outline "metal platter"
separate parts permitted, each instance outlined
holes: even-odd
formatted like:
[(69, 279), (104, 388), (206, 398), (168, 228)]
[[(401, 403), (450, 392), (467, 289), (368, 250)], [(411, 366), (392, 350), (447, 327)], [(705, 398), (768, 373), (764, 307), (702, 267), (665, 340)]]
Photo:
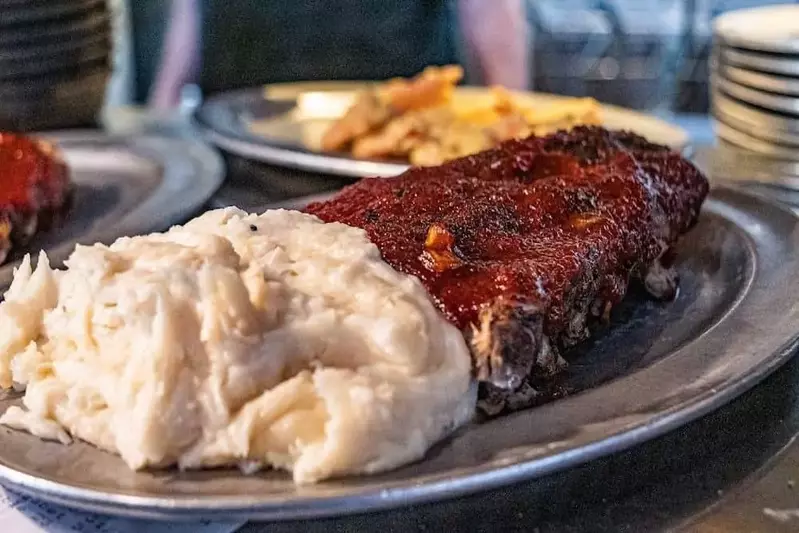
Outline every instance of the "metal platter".
[(769, 142), (733, 128), (723, 122), (715, 121), (714, 126), (714, 130), (719, 137), (729, 143), (742, 149), (747, 150), (771, 157), (794, 161), (799, 161), (799, 147), (780, 144)]
[(718, 76), (714, 76), (713, 84), (719, 89), (727, 94), (744, 102), (771, 110), (794, 115), (799, 121), (799, 97), (792, 97), (779, 95), (747, 87)]
[[(799, 220), (790, 211), (739, 190), (717, 187), (706, 202), (697, 227), (679, 244), (677, 265), (681, 276), (681, 292), (677, 300), (667, 305), (650, 301), (634, 290), (614, 314), (610, 324), (568, 355), (572, 367), (565, 384), (579, 392), (562, 400), (486, 422), (472, 424), (432, 449), (422, 461), (385, 474), (322, 483), (297, 488), (284, 473), (269, 472), (248, 476), (229, 470), (180, 473), (172, 470), (131, 473), (119, 458), (79, 442), (70, 446), (43, 441), (24, 433), (0, 427), (0, 479), (16, 491), (86, 510), (143, 517), (168, 518), (264, 519), (275, 520), (340, 515), (450, 498), (539, 477), (631, 447), (700, 417), (752, 387), (792, 356), (799, 332), (799, 287), (794, 280), (799, 264)], [(9, 399), (0, 402), (0, 412), (19, 400)]]
[(797, 24), (799, 17), (799, 5), (775, 5), (736, 10), (726, 13), (716, 18), (713, 25), (714, 36), (726, 44), (747, 49), (779, 53), (799, 53), (799, 30)]
[(734, 65), (760, 71), (769, 72), (791, 76), (799, 76), (799, 56), (786, 56), (774, 54), (766, 54), (720, 46), (719, 49), (719, 57), (723, 63)]
[(794, 95), (799, 96), (799, 78), (794, 78), (753, 71), (731, 66), (720, 67), (719, 72), (722, 76), (736, 83), (756, 89), (787, 95)]
[(163, 230), (190, 217), (200, 209), (223, 181), (224, 169), (220, 156), (202, 143), (152, 136), (111, 137), (98, 133), (76, 131), (43, 135), (59, 145), (70, 169), (75, 188), (72, 208), (60, 228), (38, 235), (29, 246), (14, 253), (9, 261), (0, 267), (0, 287), (7, 287), (22, 253), (44, 249), (53, 264), (58, 264), (69, 255), (77, 243), (111, 242), (119, 237)]
[[(306, 82), (302, 83), (277, 84), (220, 94), (207, 100), (194, 114), (194, 123), (209, 141), (226, 151), (241, 157), (291, 168), (327, 174), (355, 177), (394, 176), (408, 168), (407, 163), (399, 161), (357, 160), (345, 154), (326, 153), (318, 150), (319, 140), (330, 123), (345, 112), (356, 92), (367, 86), (367, 82)], [(679, 150), (685, 149), (688, 143), (688, 134), (682, 129), (652, 116), (609, 105), (603, 105), (604, 125), (611, 129), (629, 129), (645, 136), (653, 142), (668, 145)], [(488, 89), (472, 87), (458, 87), (453, 98), (472, 102), (491, 98)], [(536, 93), (517, 93), (518, 98), (531, 105), (543, 105), (565, 101), (566, 97)]]

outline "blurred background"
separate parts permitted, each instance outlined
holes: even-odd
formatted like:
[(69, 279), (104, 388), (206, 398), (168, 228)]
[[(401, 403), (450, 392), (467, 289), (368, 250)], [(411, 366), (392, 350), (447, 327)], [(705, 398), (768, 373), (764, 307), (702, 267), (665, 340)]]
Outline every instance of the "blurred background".
[(415, 74), (428, 65), (457, 62), (465, 67), (467, 84), (493, 84), (577, 96), (592, 96), (601, 101), (652, 112), (706, 114), (709, 110), (709, 65), (713, 18), (728, 11), (768, 4), (797, 3), (774, 0), (302, 0), (0, 0), (0, 127), (27, 130), (97, 125), (98, 110), (150, 104), (157, 109), (196, 105), (202, 97), (221, 91), (273, 82), (332, 79), (378, 79)]
[[(271, 0), (173, 0), (185, 4), (182, 17), (193, 11), (200, 17), (200, 45), (194, 65), (196, 72), (186, 75), (186, 82), (196, 82), (204, 93), (260, 83), (312, 79), (382, 77), (413, 74), (429, 63), (456, 60), (466, 66), (468, 83), (486, 83), (485, 77), (469, 58), (466, 40), (469, 30), (456, 0), (334, 2)], [(702, 113), (708, 112), (708, 59), (711, 42), (711, 20), (725, 11), (761, 5), (793, 2), (746, 0), (524, 0), (528, 48), (528, 89), (578, 96), (589, 95), (602, 101), (639, 109)], [(114, 101), (148, 102), (161, 65), (168, 60), (162, 53), (174, 7), (169, 0), (117, 0), (116, 10), (129, 9), (130, 33), (120, 36), (121, 46), (130, 48), (130, 65), (119, 69), (118, 78), (126, 80), (117, 84)], [(364, 15), (370, 12), (374, 20), (369, 29), (373, 39), (393, 47), (408, 46), (408, 55), (416, 54), (418, 61), (380, 61), (381, 48), (357, 42), (369, 38), (363, 31)], [(321, 57), (312, 40), (329, 52), (331, 45), (361, 53), (362, 66), (350, 64), (344, 69)], [(436, 35), (424, 43), (429, 48), (420, 52), (395, 37), (400, 33)], [(500, 63), (508, 59), (501, 49), (483, 61)], [(505, 0), (478, 2), (498, 6)], [(335, 40), (349, 32), (353, 39)], [(275, 42), (265, 46), (272, 35)], [(354, 27), (346, 29), (348, 19)], [(186, 50), (184, 60), (193, 53)]]

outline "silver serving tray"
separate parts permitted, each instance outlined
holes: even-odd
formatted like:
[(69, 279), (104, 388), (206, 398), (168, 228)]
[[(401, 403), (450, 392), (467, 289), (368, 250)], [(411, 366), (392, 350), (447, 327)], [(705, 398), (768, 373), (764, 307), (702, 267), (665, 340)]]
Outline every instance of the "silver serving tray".
[(53, 264), (60, 264), (72, 251), (76, 244), (109, 243), (119, 237), (163, 230), (190, 217), (198, 211), (222, 183), (224, 170), (221, 158), (214, 150), (198, 142), (154, 136), (108, 136), (101, 133), (75, 131), (41, 135), (59, 145), (65, 157), (75, 186), (71, 209), (62, 223), (51, 231), (39, 234), (27, 247), (12, 251), (12, 258), (0, 267), (0, 287), (7, 287), (13, 276), (13, 271), (23, 254), (44, 249)]
[[(277, 84), (223, 93), (210, 98), (194, 113), (194, 124), (207, 140), (224, 150), (238, 156), (262, 162), (307, 171), (333, 175), (354, 177), (395, 176), (408, 168), (408, 164), (402, 161), (360, 160), (343, 153), (322, 152), (318, 146), (322, 133), (333, 121), (344, 113), (355, 93), (368, 86), (369, 82), (334, 82), (326, 81)], [(689, 139), (686, 131), (656, 117), (603, 103), (602, 110), (605, 126), (611, 129), (628, 129), (645, 136), (652, 142), (668, 145), (677, 150), (685, 150)], [(566, 97), (540, 93), (516, 93), (518, 97), (533, 105), (545, 105), (570, 99)], [(488, 97), (490, 93), (483, 87), (457, 87), (454, 98), (477, 99)]]
[[(759, 382), (792, 356), (799, 331), (799, 220), (790, 211), (739, 190), (721, 188), (714, 190), (704, 207), (698, 225), (679, 245), (680, 296), (673, 304), (653, 302), (634, 290), (615, 312), (611, 324), (569, 354), (572, 369), (564, 384), (580, 392), (559, 401), (482, 423), (473, 423), (430, 450), (425, 459), (389, 473), (320, 483), (315, 486), (295, 487), (285, 473), (271, 471), (247, 476), (231, 469), (196, 472), (161, 471), (131, 472), (117, 457), (80, 442), (69, 446), (46, 442), (22, 432), (0, 427), (0, 480), (17, 491), (81, 509), (132, 516), (177, 519), (231, 518), (276, 520), (340, 515), (451, 498), (542, 476), (628, 448), (669, 431), (719, 407)], [(0, 401), (0, 412), (18, 400)]]

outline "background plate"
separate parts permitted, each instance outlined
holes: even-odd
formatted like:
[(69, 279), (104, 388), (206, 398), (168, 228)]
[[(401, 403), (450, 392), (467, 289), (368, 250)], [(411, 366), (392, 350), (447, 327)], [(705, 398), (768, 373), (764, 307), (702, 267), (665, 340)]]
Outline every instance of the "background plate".
[(719, 91), (715, 91), (712, 97), (712, 106), (723, 113), (748, 124), (752, 127), (772, 130), (778, 132), (785, 132), (795, 134), (799, 134), (799, 120), (795, 117), (751, 105), (734, 99)]
[[(66, 446), (41, 440), (21, 432), (0, 427), (0, 478), (17, 491), (88, 510), (159, 518), (235, 518), (286, 519), (336, 515), (449, 498), (551, 473), (631, 446), (664, 433), (717, 408), (761, 380), (789, 358), (795, 346), (799, 319), (799, 284), (794, 282), (799, 263), (799, 220), (790, 212), (756, 197), (731, 189), (716, 189), (705, 204), (698, 226), (681, 242), (678, 266), (682, 278), (681, 293), (676, 302), (661, 305), (632, 292), (616, 312), (611, 324), (568, 356), (573, 366), (566, 385), (583, 391), (563, 400), (484, 423), (474, 423), (431, 450), (423, 461), (385, 474), (323, 483), (315, 486), (296, 488), (285, 473), (267, 472), (246, 477), (233, 470), (181, 473), (174, 471), (131, 473), (120, 459), (82, 443)], [(0, 411), (19, 400), (0, 401)]]
[(111, 242), (119, 237), (163, 230), (194, 215), (222, 183), (224, 171), (220, 156), (202, 143), (151, 136), (131, 137), (111, 137), (91, 132), (65, 132), (42, 136), (56, 142), (64, 153), (75, 187), (72, 209), (59, 229), (38, 235), (29, 246), (13, 252), (9, 261), (0, 267), (0, 287), (6, 287), (12, 280), (13, 270), (23, 253), (44, 249), (53, 264), (58, 264), (70, 254), (77, 243)]
[(771, 129), (761, 124), (755, 125), (745, 120), (742, 120), (734, 116), (723, 111), (713, 102), (713, 115), (715, 119), (736, 130), (744, 132), (753, 137), (769, 143), (775, 143), (799, 150), (799, 134), (778, 130)]
[(785, 96), (755, 89), (738, 84), (725, 78), (714, 76), (714, 84), (725, 93), (746, 103), (795, 116), (799, 120), (799, 97)]
[(722, 63), (734, 65), (758, 71), (770, 72), (790, 76), (799, 76), (799, 56), (787, 56), (783, 55), (758, 53), (723, 46), (719, 46), (719, 57)]
[[(195, 124), (210, 141), (221, 148), (236, 155), (260, 161), (303, 170), (351, 177), (394, 176), (408, 168), (407, 163), (399, 161), (357, 160), (345, 154), (325, 153), (314, 148), (330, 123), (345, 112), (356, 91), (365, 88), (367, 82), (303, 82), (299, 83), (278, 84), (224, 93), (210, 98), (194, 113)], [(668, 145), (678, 150), (686, 148), (689, 135), (682, 129), (652, 116), (609, 105), (603, 105), (604, 125), (611, 129), (629, 129), (647, 137), (650, 141)], [(468, 102), (490, 101), (490, 92), (483, 88), (459, 86), (453, 98)], [(532, 105), (544, 105), (570, 99), (560, 96), (536, 93), (516, 93), (519, 100)]]
[(761, 90), (781, 94), (799, 96), (799, 79), (791, 77), (784, 76), (748, 70), (732, 66), (723, 66), (718, 69), (720, 75), (742, 85)]

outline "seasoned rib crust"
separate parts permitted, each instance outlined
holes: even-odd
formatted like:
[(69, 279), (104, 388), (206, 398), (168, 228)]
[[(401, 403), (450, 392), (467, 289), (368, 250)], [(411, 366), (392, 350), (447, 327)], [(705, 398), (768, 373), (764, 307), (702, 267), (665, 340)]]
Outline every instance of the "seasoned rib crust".
[(5, 260), (12, 247), (25, 245), (38, 230), (46, 230), (59, 218), (68, 203), (70, 184), (67, 168), (55, 147), (43, 141), (9, 133), (0, 133), (0, 264)]
[(568, 132), (507, 142), (495, 149), (435, 167), (413, 168), (394, 179), (365, 179), (343, 190), (333, 200), (308, 206), (306, 210), (329, 222), (334, 221), (364, 228), (390, 265), (421, 280), (445, 317), (464, 331), (472, 350), (476, 376), (481, 382), (481, 407), (488, 415), (541, 402), (558, 393), (551, 380), (567, 366), (558, 351), (587, 338), (592, 320), (607, 317), (612, 307), (622, 300), (631, 277), (640, 278), (655, 297), (670, 299), (676, 295), (677, 277), (670, 268), (672, 243), (694, 224), (709, 187), (706, 178), (694, 166), (678, 154), (631, 133), (609, 131), (596, 127), (578, 127)]

